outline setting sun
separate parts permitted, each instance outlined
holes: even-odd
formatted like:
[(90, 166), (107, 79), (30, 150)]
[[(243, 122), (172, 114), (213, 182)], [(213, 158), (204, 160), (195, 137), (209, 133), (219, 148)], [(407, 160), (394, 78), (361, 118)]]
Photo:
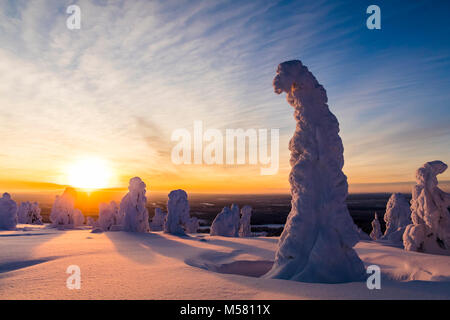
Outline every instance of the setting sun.
[(96, 158), (85, 158), (75, 163), (68, 168), (68, 183), (72, 186), (76, 188), (86, 189), (88, 190), (105, 188), (109, 186), (110, 179), (112, 174), (109, 166), (106, 161)]

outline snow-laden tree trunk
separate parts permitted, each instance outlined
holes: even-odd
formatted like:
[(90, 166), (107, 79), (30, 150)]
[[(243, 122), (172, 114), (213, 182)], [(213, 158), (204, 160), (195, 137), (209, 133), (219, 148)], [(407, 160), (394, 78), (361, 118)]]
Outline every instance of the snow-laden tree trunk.
[(371, 221), (372, 229), (372, 230), (370, 234), (370, 238), (373, 240), (377, 240), (381, 239), (382, 236), (381, 227), (378, 217), (377, 213), (375, 212), (374, 218), (372, 222)]
[(450, 205), (450, 194), (443, 191), (438, 187), (437, 175), (442, 173), (447, 169), (447, 165), (441, 161), (426, 162), (416, 173), (416, 184), (413, 189), (411, 204), (411, 216), (412, 224), (408, 225), (403, 235), (403, 243), (406, 250), (448, 255), (450, 255), (450, 215), (448, 208)]
[(0, 229), (7, 230), (15, 230), (18, 220), (17, 213), (17, 205), (15, 201), (11, 199), (10, 194), (4, 193), (0, 200)]
[(399, 244), (403, 244), (402, 237), (407, 225), (411, 224), (411, 214), (410, 205), (404, 195), (400, 193), (394, 193), (390, 197), (386, 207), (386, 211), (384, 216), (384, 220), (386, 224), (386, 229), (382, 239), (391, 241), (393, 243)]
[(294, 116), (297, 125), (289, 146), (291, 153), (290, 161), (292, 168), (289, 178), (292, 198), (291, 210), (279, 242), (274, 265), (265, 277), (311, 282), (334, 283), (363, 280), (365, 276), (364, 266), (353, 247), (360, 239), (345, 202), (348, 193), (347, 179), (342, 170), (344, 162), (342, 141), (339, 136), (339, 125), (337, 119), (328, 109), (326, 92), (316, 79), (299, 60), (285, 62), (279, 65), (273, 84), (276, 93), (287, 92), (287, 102), (295, 109)]
[(149, 221), (148, 212), (146, 206), (147, 201), (146, 194), (146, 185), (139, 177), (135, 177), (131, 179), (128, 186), (129, 192), (125, 195), (121, 201), (120, 206), (120, 215), (123, 216), (123, 230), (133, 232), (149, 232)]
[(239, 237), (251, 237), (252, 233), (251, 232), (251, 223), (250, 225), (252, 211), (252, 207), (248, 205), (245, 205), (241, 210), (240, 226), (239, 231)]

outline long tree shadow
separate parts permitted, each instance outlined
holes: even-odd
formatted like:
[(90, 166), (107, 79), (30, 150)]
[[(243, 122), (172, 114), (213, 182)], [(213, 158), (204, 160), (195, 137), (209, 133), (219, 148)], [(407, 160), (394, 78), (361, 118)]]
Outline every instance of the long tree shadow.
[(25, 268), (34, 265), (47, 262), (59, 258), (58, 256), (52, 255), (41, 257), (36, 257), (35, 252), (36, 249), (49, 241), (64, 234), (67, 231), (63, 231), (47, 227), (43, 228), (36, 228), (36, 230), (26, 230), (19, 229), (5, 233), (0, 233), (1, 240), (0, 243), (0, 277), (5, 277), (7, 272)]

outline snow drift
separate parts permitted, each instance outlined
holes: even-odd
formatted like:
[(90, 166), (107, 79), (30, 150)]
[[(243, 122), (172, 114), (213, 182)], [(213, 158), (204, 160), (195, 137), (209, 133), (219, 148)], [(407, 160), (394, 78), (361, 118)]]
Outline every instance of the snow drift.
[(77, 195), (76, 190), (70, 187), (67, 187), (61, 196), (56, 196), (55, 201), (51, 210), (50, 218), (52, 225), (56, 227), (71, 228), (75, 227), (80, 226), (84, 223), (84, 217), (80, 210), (74, 208), (75, 202)]
[(353, 247), (360, 239), (347, 208), (345, 201), (348, 194), (347, 178), (342, 171), (344, 162), (342, 141), (339, 135), (339, 123), (328, 107), (325, 89), (318, 82), (309, 70), (297, 60), (282, 63), (278, 67), (276, 76), (273, 82), (275, 92), (279, 94), (286, 91), (288, 103), (295, 108), (294, 117), (297, 123), (294, 135), (289, 144), (291, 155), (290, 161), (292, 168), (289, 178), (292, 198), (292, 208), (281, 236), (273, 267), (264, 277), (286, 279), (307, 282), (333, 283), (364, 280), (365, 274), (364, 266)]
[(26, 202), (22, 202), (19, 207), (18, 210), (18, 222), (24, 224), (34, 224), (41, 225), (42, 223), (41, 210), (37, 202), (32, 203), (28, 201)]
[(213, 236), (238, 237), (239, 233), (239, 229), (240, 219), (239, 208), (236, 204), (232, 204), (231, 208), (225, 207), (223, 209), (215, 218), (211, 226), (210, 231), (210, 235)]
[(251, 230), (251, 223), (250, 225), (252, 211), (252, 207), (248, 205), (245, 205), (241, 210), (241, 214), (239, 232), (239, 237), (249, 237), (252, 235)]
[(123, 230), (131, 232), (145, 232), (149, 231), (149, 221), (148, 212), (146, 206), (147, 201), (146, 194), (146, 185), (139, 177), (135, 177), (130, 179), (128, 188), (129, 192), (122, 198), (120, 205), (119, 212), (120, 216), (123, 216)]
[(450, 215), (448, 208), (450, 205), (450, 194), (443, 191), (438, 187), (437, 175), (442, 173), (447, 169), (447, 165), (441, 161), (426, 162), (416, 173), (416, 184), (413, 189), (411, 204), (411, 216), (412, 224), (408, 225), (403, 235), (403, 243), (406, 250), (448, 255), (450, 255)]
[(405, 196), (400, 193), (394, 193), (390, 197), (386, 207), (386, 211), (384, 216), (384, 220), (386, 224), (386, 229), (384, 234), (382, 238), (384, 240), (388, 240), (394, 243), (403, 244), (402, 237), (407, 225), (411, 224), (411, 216), (410, 205), (407, 200)]
[(373, 240), (377, 240), (381, 239), (382, 235), (381, 228), (377, 213), (375, 212), (374, 218), (372, 222), (371, 221), (372, 229), (372, 230), (370, 234), (370, 238)]
[(5, 192), (0, 200), (0, 229), (8, 230), (12, 230), (16, 228), (16, 225), (18, 221), (17, 214), (17, 205), (15, 201), (11, 199), (11, 195)]

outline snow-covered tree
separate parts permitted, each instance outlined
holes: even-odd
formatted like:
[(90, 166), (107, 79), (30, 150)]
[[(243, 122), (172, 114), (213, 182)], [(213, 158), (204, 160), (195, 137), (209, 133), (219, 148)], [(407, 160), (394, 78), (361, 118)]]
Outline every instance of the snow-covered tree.
[(150, 227), (152, 231), (161, 231), (164, 229), (164, 225), (166, 217), (167, 214), (160, 208), (155, 208), (155, 213), (150, 224)]
[(241, 210), (240, 226), (239, 231), (239, 237), (249, 237), (252, 235), (251, 230), (251, 224), (250, 224), (252, 212), (252, 207), (248, 205), (245, 205)]
[(450, 205), (450, 194), (443, 191), (438, 187), (437, 175), (442, 173), (447, 169), (447, 165), (441, 161), (426, 162), (416, 173), (416, 184), (413, 189), (411, 204), (411, 216), (412, 224), (408, 225), (403, 235), (403, 243), (406, 250), (448, 255), (450, 255), (450, 215), (448, 208)]
[(17, 205), (15, 201), (11, 199), (11, 195), (5, 192), (0, 200), (0, 229), (7, 230), (15, 230), (18, 220), (17, 213)]
[(133, 232), (149, 232), (149, 218), (146, 206), (147, 202), (146, 193), (146, 185), (139, 177), (135, 177), (130, 179), (128, 188), (129, 192), (123, 197), (120, 204), (119, 215), (123, 217), (123, 230)]
[(94, 225), (100, 227), (103, 231), (107, 231), (111, 230), (112, 226), (116, 225), (120, 225), (122, 221), (119, 211), (119, 207), (115, 201), (111, 201), (108, 205), (108, 203), (101, 203), (99, 207), (99, 217), (96, 224)]
[(188, 233), (196, 233), (198, 230), (199, 226), (199, 222), (197, 217), (190, 217), (188, 221), (185, 226), (185, 231)]
[(80, 210), (74, 208), (77, 194), (75, 188), (67, 187), (61, 196), (56, 196), (55, 201), (51, 210), (50, 218), (52, 225), (56, 227), (71, 228), (79, 226), (84, 223), (84, 217)]
[(365, 267), (353, 247), (359, 241), (359, 237), (345, 202), (348, 194), (347, 179), (342, 170), (344, 164), (343, 147), (339, 132), (339, 124), (336, 118), (329, 110), (326, 92), (309, 70), (298, 60), (281, 63), (278, 67), (276, 76), (273, 82), (275, 92), (279, 94), (286, 92), (288, 102), (295, 110), (296, 129), (289, 145), (291, 153), (290, 161), (292, 168), (289, 178), (291, 189), (291, 210), (279, 241), (274, 264), (265, 277), (285, 279), (308, 282), (334, 283), (363, 280), (365, 276)]
[(381, 231), (381, 228), (377, 213), (375, 212), (374, 218), (371, 224), (372, 226), (372, 230), (370, 234), (371, 239), (374, 240), (380, 240), (383, 235)]
[(184, 226), (188, 223), (190, 218), (189, 213), (189, 203), (187, 197), (187, 193), (181, 189), (170, 191), (168, 196), (167, 209), (168, 211), (164, 227), (164, 232), (169, 234), (184, 235), (185, 231)]
[(239, 208), (236, 204), (232, 204), (231, 208), (225, 207), (223, 209), (216, 217), (213, 222), (210, 229), (210, 236), (216, 236), (237, 237), (239, 234), (239, 227), (240, 221)]
[(410, 205), (407, 200), (405, 196), (400, 193), (394, 193), (390, 197), (386, 207), (386, 211), (384, 216), (384, 220), (386, 224), (386, 229), (384, 234), (382, 238), (384, 240), (388, 240), (394, 243), (398, 243), (402, 244), (402, 237), (407, 225), (411, 224), (411, 216)]
[(37, 202), (33, 202), (33, 203), (26, 201), (28, 202), (23, 202), (19, 205), (18, 212), (18, 221), (19, 223), (28, 224), (36, 224), (41, 225), (42, 223), (41, 210)]

